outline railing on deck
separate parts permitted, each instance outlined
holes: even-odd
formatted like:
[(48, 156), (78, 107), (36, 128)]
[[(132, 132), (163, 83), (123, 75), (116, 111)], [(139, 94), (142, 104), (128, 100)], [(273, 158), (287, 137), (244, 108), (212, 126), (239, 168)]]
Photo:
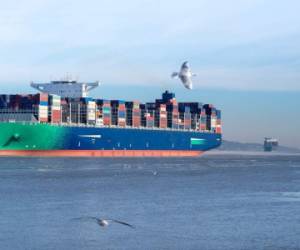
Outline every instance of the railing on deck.
[[(183, 128), (174, 128), (166, 127), (168, 128), (152, 127), (148, 127), (142, 126), (136, 127), (125, 125), (127, 126), (109, 125), (102, 125), (82, 123), (82, 118), (86, 117), (86, 112), (77, 111), (79, 112), (69, 112), (69, 119), (63, 121), (62, 119), (60, 123), (50, 123), (52, 122), (46, 123), (52, 126), (62, 126), (66, 127), (70, 126), (75, 127), (96, 127), (118, 129), (122, 128), (131, 129), (153, 130), (168, 131), (193, 132), (204, 133), (215, 133), (214, 131), (206, 130), (191, 129)], [(38, 120), (38, 109), (36, 108), (34, 109), (24, 109), (20, 110), (12, 109), (0, 109), (0, 122), (12, 122), (26, 124), (32, 124), (32, 125), (40, 123)], [(27, 114), (32, 116), (36, 120), (26, 121), (18, 120), (20, 114)], [(1, 115), (8, 115), (6, 120), (1, 119)], [(116, 116), (111, 118), (112, 120), (118, 118), (116, 114)], [(172, 119), (167, 119), (168, 122), (172, 122)], [(51, 112), (49, 109), (49, 117), (51, 117)], [(75, 115), (76, 119), (73, 119)], [(12, 118), (15, 116), (16, 119)], [(199, 127), (197, 123), (197, 127)]]

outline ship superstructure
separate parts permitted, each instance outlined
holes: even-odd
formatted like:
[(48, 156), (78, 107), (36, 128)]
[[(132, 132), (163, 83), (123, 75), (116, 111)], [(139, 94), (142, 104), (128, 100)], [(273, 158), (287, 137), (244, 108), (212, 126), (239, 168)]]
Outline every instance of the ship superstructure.
[(57, 81), (52, 81), (49, 83), (36, 83), (32, 82), (30, 87), (32, 87), (43, 93), (57, 95), (64, 98), (67, 97), (71, 98), (75, 98), (88, 97), (90, 91), (98, 87), (99, 86), (99, 82), (98, 81), (94, 82), (78, 82), (74, 80), (61, 80)]

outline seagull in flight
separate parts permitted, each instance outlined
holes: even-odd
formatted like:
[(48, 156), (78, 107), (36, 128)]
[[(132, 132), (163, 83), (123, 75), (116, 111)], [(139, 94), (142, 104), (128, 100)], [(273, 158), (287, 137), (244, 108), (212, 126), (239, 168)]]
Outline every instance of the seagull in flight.
[(178, 72), (173, 72), (171, 76), (172, 78), (177, 77), (179, 78), (185, 87), (186, 88), (191, 90), (192, 89), (193, 89), (192, 79), (191, 78), (197, 75), (192, 73), (188, 63), (186, 60), (182, 65), (180, 71)]
[(102, 227), (106, 227), (110, 225), (112, 223), (116, 223), (129, 227), (133, 229), (135, 229), (135, 227), (134, 226), (130, 224), (119, 220), (111, 219), (103, 219), (95, 217), (89, 216), (83, 216), (85, 217), (74, 218), (74, 220), (90, 220), (95, 221), (98, 225)]

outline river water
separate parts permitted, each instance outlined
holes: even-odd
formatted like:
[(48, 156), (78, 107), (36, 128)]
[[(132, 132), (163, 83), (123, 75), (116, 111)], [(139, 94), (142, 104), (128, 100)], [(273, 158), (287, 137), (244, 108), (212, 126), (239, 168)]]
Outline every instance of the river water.
[[(60, 158), (56, 159), (38, 158), (0, 158), (0, 249), (213, 249), (300, 249), (300, 156), (267, 156), (210, 155), (198, 158), (148, 159), (80, 159)], [(100, 227), (94, 220), (73, 220), (85, 216), (94, 216), (121, 220), (134, 225), (135, 229), (120, 224), (114, 223), (105, 228)]]

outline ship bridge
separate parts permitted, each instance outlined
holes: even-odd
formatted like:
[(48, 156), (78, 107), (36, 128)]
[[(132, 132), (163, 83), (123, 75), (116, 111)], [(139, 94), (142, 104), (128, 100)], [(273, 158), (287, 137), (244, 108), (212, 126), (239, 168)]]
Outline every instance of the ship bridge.
[(67, 97), (71, 98), (75, 98), (88, 97), (90, 91), (98, 87), (100, 83), (98, 82), (99, 81), (87, 83), (89, 82), (79, 82), (72, 80), (63, 80), (59, 81), (52, 81), (49, 83), (36, 83), (32, 82), (30, 86), (34, 88), (41, 92), (51, 94), (58, 95), (64, 98)]

